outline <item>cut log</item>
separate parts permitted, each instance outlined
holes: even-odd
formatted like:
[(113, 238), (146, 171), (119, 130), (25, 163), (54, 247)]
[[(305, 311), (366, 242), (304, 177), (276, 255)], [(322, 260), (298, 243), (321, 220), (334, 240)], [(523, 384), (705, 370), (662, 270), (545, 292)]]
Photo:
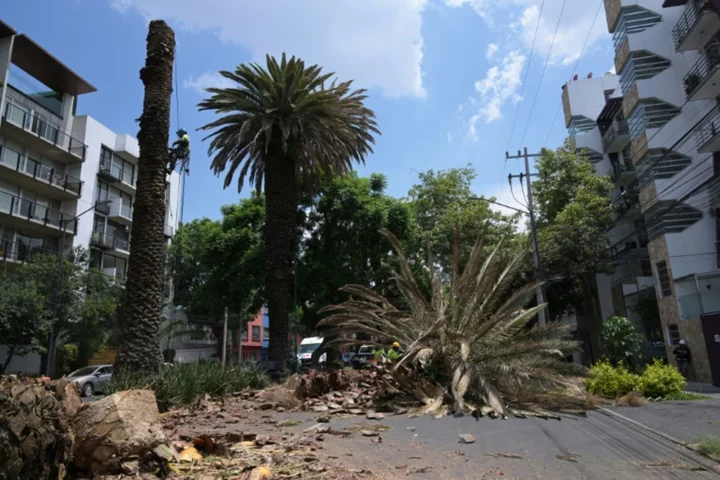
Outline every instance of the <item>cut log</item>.
[(76, 439), (75, 444), (73, 465), (79, 470), (99, 474), (112, 473), (119, 469), (119, 460), (132, 456), (141, 456), (159, 445), (167, 442), (158, 418), (158, 411), (154, 394), (147, 390), (131, 390), (117, 393), (91, 404), (77, 414), (73, 424)]

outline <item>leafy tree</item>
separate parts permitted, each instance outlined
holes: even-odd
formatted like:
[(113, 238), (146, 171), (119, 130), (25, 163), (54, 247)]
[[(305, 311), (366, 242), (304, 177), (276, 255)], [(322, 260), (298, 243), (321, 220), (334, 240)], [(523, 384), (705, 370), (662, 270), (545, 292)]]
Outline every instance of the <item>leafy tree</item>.
[(582, 302), (592, 292), (588, 279), (596, 273), (612, 273), (613, 268), (605, 234), (613, 225), (612, 210), (609, 193), (613, 186), (608, 177), (597, 175), (592, 164), (584, 156), (573, 153), (567, 143), (555, 151), (544, 149), (537, 164), (538, 175), (533, 184), (533, 191), (537, 212), (538, 241), (545, 278), (549, 280), (547, 289), (551, 317), (558, 317)]
[(642, 353), (643, 341), (642, 336), (638, 333), (636, 325), (630, 320), (624, 317), (614, 316), (606, 320), (603, 325), (602, 338), (604, 343), (605, 357), (615, 366), (623, 364), (632, 370), (639, 368), (642, 359)]
[(659, 307), (654, 288), (651, 287), (643, 290), (638, 293), (636, 303), (628, 308), (638, 315), (642, 324), (645, 334), (650, 341), (662, 341), (663, 337), (662, 328), (660, 320)]
[(294, 57), (288, 61), (283, 53), (281, 62), (268, 55), (265, 68), (258, 64), (239, 65), (234, 72), (222, 71), (220, 75), (237, 84), (227, 88), (210, 88), (211, 97), (200, 103), (200, 110), (212, 110), (223, 116), (201, 128), (211, 131), (209, 153), (213, 156), (212, 169), (218, 174), (226, 170), (225, 188), (232, 182), (235, 173), (239, 168), (238, 187), (242, 188), (246, 178), (258, 191), (265, 189), (267, 220), (265, 231), (265, 270), (270, 322), (270, 359), (283, 366), (288, 356), (288, 320), (290, 316), (293, 263), (297, 248), (297, 215), (300, 198), (300, 185), (306, 191), (313, 191), (323, 176), (330, 177), (346, 173), (352, 169), (353, 162), (363, 162), (374, 142), (373, 133), (379, 134), (373, 112), (364, 106), (366, 98), (364, 90), (351, 90), (352, 82), (330, 83), (333, 74), (324, 74), (318, 65), (306, 67), (303, 61)]
[[(325, 182), (311, 200), (298, 270), (297, 284), (304, 326), (307, 331), (314, 331), (320, 317), (318, 310), (328, 305), (340, 303), (348, 299), (350, 295), (338, 289), (351, 282), (373, 287), (391, 297), (396, 290), (391, 280), (392, 272), (392, 258), (390, 246), (378, 233), (381, 229), (388, 229), (404, 242), (410, 238), (413, 228), (412, 216), (408, 205), (383, 193), (388, 183), (383, 175), (374, 174), (367, 178), (360, 178), (355, 172)], [(335, 352), (330, 352), (328, 362), (335, 360)]]
[(473, 167), (469, 165), (464, 168), (455, 168), (436, 172), (432, 170), (419, 174), (420, 182), (412, 187), (409, 193), (409, 200), (419, 234), (411, 248), (419, 258), (424, 259), (428, 242), (435, 259), (445, 273), (451, 272), (453, 245), (458, 245), (461, 257), (461, 263), (465, 261), (476, 240), (481, 237), (490, 244), (495, 245), (502, 239), (508, 240), (507, 246), (511, 246), (517, 240), (514, 235), (520, 218), (520, 214), (508, 216), (491, 209), (488, 202), (477, 199), (471, 188), (472, 182), (478, 174)]
[(254, 195), (237, 204), (222, 206), (221, 211), (223, 216), (221, 220), (197, 219), (182, 226), (178, 231), (169, 250), (169, 259), (175, 282), (175, 303), (182, 306), (188, 315), (201, 317), (210, 321), (215, 331), (221, 328), (224, 309), (228, 309), (231, 328), (242, 327), (250, 313), (254, 315), (264, 303), (263, 274), (264, 244), (262, 234), (266, 222), (262, 196)]
[(0, 374), (3, 373), (15, 355), (24, 355), (30, 353), (45, 353), (45, 346), (43, 342), (50, 330), (51, 324), (45, 303), (46, 299), (41, 293), (36, 282), (26, 275), (12, 274), (3, 270), (0, 273), (0, 318), (0, 337), (8, 349), (6, 357), (0, 365)]

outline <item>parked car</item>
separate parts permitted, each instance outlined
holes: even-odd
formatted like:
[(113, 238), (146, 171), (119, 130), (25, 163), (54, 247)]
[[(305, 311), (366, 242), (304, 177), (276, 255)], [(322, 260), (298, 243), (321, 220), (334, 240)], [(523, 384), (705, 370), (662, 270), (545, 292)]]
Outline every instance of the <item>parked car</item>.
[(347, 352), (342, 354), (343, 361), (344, 367), (348, 367), (352, 366), (352, 360), (356, 353), (354, 352)]
[(90, 366), (81, 368), (71, 373), (67, 378), (76, 384), (80, 386), (82, 396), (91, 396), (97, 393), (103, 392), (103, 387), (111, 378), (113, 369), (113, 365), (99, 365), (97, 366)]
[(358, 350), (353, 356), (351, 360), (351, 366), (357, 369), (362, 368), (368, 364), (370, 359), (373, 358), (373, 349), (371, 346), (363, 345), (358, 348)]
[[(297, 356), (302, 368), (309, 368), (311, 365), (312, 353), (323, 343), (323, 337), (309, 337), (302, 340), (298, 352)], [(324, 352), (318, 360), (319, 364), (325, 364), (327, 356)]]

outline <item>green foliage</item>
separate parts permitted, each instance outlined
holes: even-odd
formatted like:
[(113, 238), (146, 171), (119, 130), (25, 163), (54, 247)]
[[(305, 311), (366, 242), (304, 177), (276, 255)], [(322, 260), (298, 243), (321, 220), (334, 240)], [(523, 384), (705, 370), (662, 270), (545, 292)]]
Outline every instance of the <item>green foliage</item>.
[(455, 412), (486, 406), (502, 414), (508, 414), (508, 403), (535, 402), (559, 390), (574, 377), (585, 375), (584, 367), (565, 362), (564, 358), (578, 348), (578, 342), (569, 338), (569, 324), (554, 323), (542, 328), (533, 328), (531, 324), (538, 312), (544, 305), (526, 308), (532, 299), (536, 285), (532, 284), (516, 289), (512, 288), (514, 279), (523, 266), (523, 252), (507, 262), (500, 253), (501, 244), (487, 250), (481, 242), (476, 242), (463, 265), (456, 256), (449, 275), (440, 275), (434, 263), (428, 262), (432, 293), (428, 299), (421, 290), (399, 241), (388, 232), (383, 233), (395, 250), (399, 267), (393, 277), (408, 308), (400, 309), (379, 293), (363, 285), (346, 285), (344, 291), (353, 295), (352, 300), (325, 309), (330, 315), (321, 321), (320, 325), (330, 327), (336, 345), (359, 343), (350, 334), (370, 333), (376, 336), (374, 346), (386, 345), (395, 341), (407, 346), (402, 359), (395, 364), (396, 371), (403, 365), (420, 374), (428, 360), (449, 367), (437, 376), (440, 380), (435, 403), (439, 408), (448, 392), (452, 392)]
[(605, 234), (613, 224), (613, 211), (609, 194), (613, 186), (608, 177), (597, 175), (592, 164), (584, 156), (573, 153), (567, 143), (555, 151), (545, 149), (537, 163), (538, 175), (533, 183), (533, 193), (537, 210), (538, 239), (545, 277), (551, 279), (547, 287), (551, 317), (557, 317), (583, 303), (592, 287), (586, 280), (597, 273), (611, 273), (613, 268)]
[(60, 377), (68, 374), (80, 367), (78, 360), (79, 358), (80, 350), (77, 345), (70, 343), (65, 343), (58, 349), (57, 353), (56, 372), (56, 376)]
[(638, 391), (640, 378), (639, 376), (628, 371), (622, 364), (614, 368), (608, 361), (603, 361), (597, 363), (590, 368), (590, 376), (586, 380), (586, 387), (590, 393), (600, 395), (606, 398), (615, 399), (633, 391)]
[(636, 303), (629, 308), (634, 312), (639, 315), (644, 329), (644, 333), (649, 341), (663, 341), (662, 327), (660, 320), (659, 307), (654, 287), (644, 289), (638, 293)]
[(623, 364), (634, 370), (639, 368), (642, 360), (642, 354), (643, 340), (642, 336), (638, 333), (636, 325), (630, 320), (624, 317), (614, 316), (608, 319), (603, 323), (602, 338), (604, 343), (605, 357), (614, 365)]
[(8, 354), (6, 358), (0, 360), (0, 373), (4, 372), (14, 355), (22, 355), (33, 352), (41, 353), (45, 351), (44, 341), (50, 330), (51, 325), (49, 312), (46, 305), (47, 298), (43, 294), (37, 280), (28, 275), (20, 274), (24, 270), (20, 268), (17, 272), (11, 273), (0, 269), (0, 325), (0, 340), (8, 346)]
[(707, 400), (713, 398), (708, 395), (697, 394), (697, 393), (681, 391), (682, 392), (673, 392), (666, 395), (662, 398), (665, 401), (684, 401)]
[(230, 315), (230, 328), (236, 328), (244, 324), (248, 314), (257, 312), (264, 302), (263, 271), (265, 210), (262, 196), (253, 195), (234, 205), (222, 206), (222, 220), (197, 219), (183, 225), (178, 231), (169, 250), (169, 262), (174, 274), (176, 289), (175, 303), (182, 306), (189, 315), (205, 318), (217, 325), (221, 324), (224, 308), (227, 307)]
[(701, 453), (714, 459), (720, 462), (720, 437), (712, 436), (707, 436), (698, 440), (696, 445), (698, 449)]
[(161, 411), (166, 411), (173, 407), (190, 405), (206, 394), (214, 396), (219, 396), (239, 391), (248, 388), (258, 389), (266, 387), (269, 383), (269, 378), (255, 364), (242, 364), (238, 366), (224, 366), (216, 362), (204, 362), (200, 363), (177, 364), (162, 367), (159, 373), (150, 375), (141, 373), (129, 372), (116, 372), (104, 388), (107, 395), (120, 391), (135, 389), (151, 389), (155, 394), (158, 407)]
[(342, 302), (349, 298), (348, 294), (339, 290), (348, 283), (373, 284), (384, 293), (392, 295), (392, 258), (389, 246), (378, 234), (379, 230), (388, 229), (404, 242), (412, 236), (412, 219), (409, 206), (385, 194), (384, 189), (386, 182), (384, 175), (373, 174), (370, 178), (360, 178), (354, 172), (322, 184), (316, 194), (307, 200), (309, 209), (304, 228), (302, 254), (297, 273), (298, 298), (303, 314), (304, 331), (313, 332), (319, 319), (318, 310), (323, 306)]
[(654, 398), (677, 394), (684, 391), (686, 384), (684, 377), (672, 366), (657, 360), (646, 367), (639, 380), (639, 387), (646, 397)]

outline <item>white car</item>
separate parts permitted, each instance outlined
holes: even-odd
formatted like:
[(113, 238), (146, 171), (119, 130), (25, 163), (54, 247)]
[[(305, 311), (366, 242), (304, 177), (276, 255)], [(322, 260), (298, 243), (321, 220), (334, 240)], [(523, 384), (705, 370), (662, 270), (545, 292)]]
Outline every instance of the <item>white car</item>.
[[(323, 337), (309, 337), (302, 340), (298, 352), (297, 357), (301, 367), (308, 368), (311, 364), (312, 355), (317, 348), (323, 343)], [(325, 353), (323, 353), (318, 362), (322, 364), (325, 363), (327, 357)]]

